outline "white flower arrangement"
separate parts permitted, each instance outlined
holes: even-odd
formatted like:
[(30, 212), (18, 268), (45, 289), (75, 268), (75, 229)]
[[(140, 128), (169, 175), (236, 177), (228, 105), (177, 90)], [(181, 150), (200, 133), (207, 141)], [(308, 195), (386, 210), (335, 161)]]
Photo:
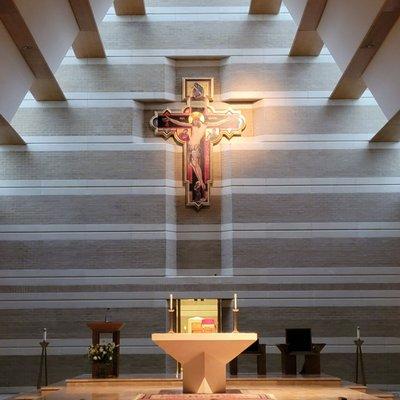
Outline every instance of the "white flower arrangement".
[(88, 351), (88, 358), (94, 362), (96, 362), (107, 363), (112, 362), (114, 354), (115, 346), (116, 348), (115, 343), (112, 342), (105, 344), (98, 344), (89, 346)]

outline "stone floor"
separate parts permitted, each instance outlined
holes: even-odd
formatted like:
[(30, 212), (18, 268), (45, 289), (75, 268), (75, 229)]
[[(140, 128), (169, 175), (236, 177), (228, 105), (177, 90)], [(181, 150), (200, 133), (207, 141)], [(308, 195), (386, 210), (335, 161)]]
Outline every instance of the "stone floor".
[[(182, 391), (182, 384), (181, 380), (171, 377), (129, 375), (120, 377), (116, 379), (101, 379), (93, 380), (90, 376), (83, 375), (75, 378), (60, 382), (43, 389), (42, 394), (35, 392), (15, 395), (9, 394), (0, 394), (0, 400), (11, 398), (18, 400), (133, 400), (141, 398), (145, 393), (147, 399), (152, 395), (167, 394), (175, 399)], [(267, 378), (251, 377), (243, 376), (227, 379), (227, 391), (233, 393), (240, 393), (249, 395), (264, 394), (275, 400), (336, 400), (343, 397), (349, 400), (388, 400), (393, 398), (389, 393), (381, 392), (372, 392), (368, 394), (355, 390), (355, 386), (342, 381), (338, 378), (322, 375), (318, 377), (312, 376), (306, 378), (302, 377), (281, 376), (279, 374)], [(164, 397), (156, 396), (157, 400)]]
[[(182, 392), (182, 382), (176, 379), (155, 377), (147, 378), (132, 376), (120, 377), (116, 379), (100, 379), (95, 380), (82, 376), (73, 379), (69, 379), (56, 385), (49, 387), (42, 392), (45, 396), (45, 400), (132, 400), (141, 398), (143, 394), (178, 394)], [(232, 393), (253, 394), (266, 394), (275, 400), (337, 400), (344, 397), (348, 400), (383, 400), (376, 397), (345, 386), (340, 379), (328, 376), (310, 377), (304, 378), (281, 376), (262, 378), (239, 378), (227, 380), (227, 391)], [(15, 400), (34, 400), (43, 399), (32, 393), (25, 395), (18, 395)]]
[[(299, 386), (281, 384), (283, 385), (273, 385), (262, 388), (256, 388), (252, 389), (248, 388), (240, 390), (243, 393), (265, 393), (277, 400), (336, 400), (340, 397), (344, 397), (348, 400), (380, 400), (376, 397), (347, 388), (311, 385), (303, 385)], [(98, 398), (102, 400), (131, 400), (137, 398), (140, 393), (152, 393), (156, 394), (165, 391), (164, 387), (141, 387), (130, 384), (121, 385), (103, 384), (97, 386), (93, 385), (83, 385), (69, 386), (63, 388), (46, 396), (46, 400), (90, 400)]]

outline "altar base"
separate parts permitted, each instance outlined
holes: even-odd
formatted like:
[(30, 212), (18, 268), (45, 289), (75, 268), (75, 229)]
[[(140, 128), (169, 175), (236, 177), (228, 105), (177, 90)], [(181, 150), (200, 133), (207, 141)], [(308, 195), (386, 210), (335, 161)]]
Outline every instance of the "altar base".
[(182, 364), (183, 370), (183, 389), (184, 393), (224, 393), (226, 389), (226, 364), (257, 340), (257, 333), (243, 333), (235, 332), (233, 333), (210, 333), (206, 334), (198, 333), (156, 333), (152, 334), (152, 339), (156, 344), (177, 361)]

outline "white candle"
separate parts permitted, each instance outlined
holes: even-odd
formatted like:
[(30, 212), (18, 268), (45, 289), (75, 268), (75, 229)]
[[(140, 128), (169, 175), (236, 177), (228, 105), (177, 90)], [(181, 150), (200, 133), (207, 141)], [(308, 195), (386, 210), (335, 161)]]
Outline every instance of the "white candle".
[(237, 295), (235, 292), (234, 297), (234, 309), (237, 310), (238, 309), (237, 304)]
[(357, 338), (359, 341), (360, 337), (360, 328), (361, 327), (357, 326)]
[(43, 330), (43, 341), (46, 342), (47, 340), (47, 330), (45, 327)]
[(174, 295), (170, 294), (169, 301), (169, 309), (172, 310), (173, 310), (173, 296)]

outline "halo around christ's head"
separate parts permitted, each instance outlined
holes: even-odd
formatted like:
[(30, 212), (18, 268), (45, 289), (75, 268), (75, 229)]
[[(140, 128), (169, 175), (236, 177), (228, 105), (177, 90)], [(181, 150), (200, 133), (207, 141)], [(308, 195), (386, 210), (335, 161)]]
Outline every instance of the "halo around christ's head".
[(198, 120), (199, 120), (203, 123), (205, 123), (205, 117), (203, 113), (199, 112), (195, 111), (197, 112), (193, 112), (189, 115), (188, 120), (189, 123), (193, 123), (193, 121)]

